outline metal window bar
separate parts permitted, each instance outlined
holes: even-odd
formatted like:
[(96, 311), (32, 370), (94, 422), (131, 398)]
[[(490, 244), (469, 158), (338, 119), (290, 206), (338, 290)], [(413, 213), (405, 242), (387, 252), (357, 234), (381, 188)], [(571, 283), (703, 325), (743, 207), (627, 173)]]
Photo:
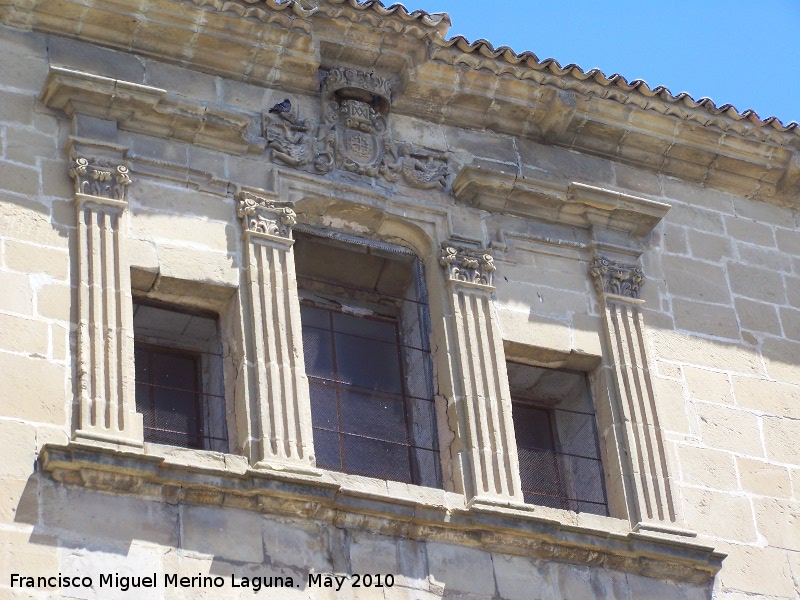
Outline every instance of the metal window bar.
[[(135, 347), (135, 382), (137, 411), (143, 415), (144, 441), (194, 449), (209, 449), (227, 452), (227, 438), (212, 432), (225, 432), (225, 423), (217, 422), (225, 412), (225, 396), (202, 391), (201, 354), (157, 345), (137, 343)], [(169, 378), (170, 374), (169, 361), (191, 361), (192, 376), (190, 385), (168, 385), (163, 381), (158, 381), (159, 377)], [(157, 368), (162, 372), (156, 375)]]
[[(333, 470), (417, 484), (441, 487), (442, 483), (432, 397), (422, 397), (409, 392), (408, 371), (404, 366), (410, 361), (419, 361), (423, 378), (430, 373), (430, 350), (402, 342), (398, 319), (374, 315), (357, 315), (304, 300), (302, 309), (319, 311), (315, 318), (320, 319), (322, 314), (327, 315), (327, 326), (311, 323), (307, 312), (302, 322), (312, 405), (312, 425), (318, 465)], [(349, 380), (342, 374), (349, 369), (344, 364), (350, 359), (344, 354), (348, 341), (372, 345), (371, 349), (378, 352), (381, 347), (395, 349), (384, 357), (388, 362), (390, 353), (396, 357), (397, 389), (378, 389), (385, 382), (376, 382), (370, 387), (363, 384), (371, 380), (367, 376), (362, 382)], [(355, 332), (339, 330), (336, 314), (370, 323), (380, 323), (393, 330), (392, 340), (375, 338)], [(317, 345), (324, 342), (329, 343), (330, 363), (323, 372), (311, 362), (325, 358), (325, 350)], [(375, 291), (334, 283), (338, 288), (375, 293)], [(415, 388), (431, 391), (430, 383)], [(388, 369), (387, 365), (378, 365), (378, 369)], [(386, 413), (382, 419), (379, 408)], [(335, 405), (335, 416), (330, 412)], [(354, 401), (356, 397), (365, 401)]]
[[(608, 516), (608, 508), (602, 463), (600, 457), (595, 413), (539, 406), (533, 403), (516, 401), (511, 404), (516, 428), (526, 427), (531, 428), (536, 425), (526, 418), (538, 413), (540, 418), (546, 418), (549, 440), (536, 445), (526, 445), (518, 442), (518, 452), (523, 495), (527, 503), (580, 512)], [(558, 424), (566, 421), (576, 430), (568, 441), (558, 434)], [(591, 435), (585, 435), (587, 427), (591, 430)], [(563, 445), (568, 445), (572, 451), (565, 450)], [(577, 428), (574, 420), (579, 420)]]

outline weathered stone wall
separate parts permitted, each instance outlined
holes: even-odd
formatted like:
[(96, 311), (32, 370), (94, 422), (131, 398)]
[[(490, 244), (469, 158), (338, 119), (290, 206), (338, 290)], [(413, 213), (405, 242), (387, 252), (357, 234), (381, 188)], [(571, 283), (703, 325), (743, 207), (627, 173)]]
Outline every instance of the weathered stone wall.
[[(705, 584), (661, 580), (565, 557), (547, 560), (509, 549), (507, 553), (383, 531), (313, 517), (297, 518), (161, 498), (142, 487), (133, 494), (89, 490), (36, 471), (37, 457), (44, 444), (67, 444), (77, 417), (77, 274), (69, 259), (76, 243), (75, 209), (65, 145), (74, 125), (61, 113), (37, 100), (52, 65), (162, 88), (190, 100), (258, 114), (285, 98), (284, 93), (58, 37), (3, 28), (0, 32), (0, 430), (5, 455), (0, 468), (0, 596), (32, 597), (9, 589), (9, 574), (44, 575), (92, 572), (151, 573), (293, 576), (297, 597), (329, 597), (333, 593), (307, 588), (307, 572), (395, 574), (395, 588), (359, 591), (345, 586), (337, 597), (592, 598), (702, 598), (711, 595)], [(656, 402), (683, 527), (698, 532), (697, 542), (728, 554), (713, 584), (713, 598), (796, 598), (800, 576), (800, 528), (795, 487), (800, 471), (797, 441), (800, 431), (800, 216), (798, 211), (723, 193), (600, 158), (496, 134), (393, 115), (394, 138), (452, 154), (453, 172), (468, 164), (560, 185), (577, 181), (667, 203), (673, 208), (641, 245), (645, 285), (641, 290)], [(538, 222), (465, 205), (446, 191), (422, 190), (336, 174), (329, 196), (383, 210), (382, 194), (398, 197), (410, 213), (443, 213), (455, 232), (492, 245), (496, 264), (494, 305), (509, 357), (569, 366), (597, 374), (605, 348), (602, 311), (590, 274), (591, 238), (585, 229)], [(233, 191), (236, 185), (271, 190), (276, 173), (263, 154), (234, 155), (121, 129), (114, 136), (134, 165), (148, 163), (129, 189), (129, 255), (141, 278), (132, 283), (147, 288), (147, 273), (160, 275), (167, 298), (213, 296), (208, 305), (229, 312), (226, 339), (237, 355), (237, 333), (248, 321), (234, 308), (242, 282), (243, 250)], [(370, 236), (378, 229), (351, 210), (317, 215), (313, 205), (299, 218)], [(582, 520), (552, 508), (536, 514), (571, 526), (619, 532), (620, 519)], [(251, 597), (226, 585), (222, 590), (164, 590), (141, 597)], [(140, 597), (96, 589), (40, 592), (34, 597)], [(626, 518), (624, 497), (609, 481), (612, 517)], [(374, 493), (374, 482), (344, 477), (341, 485)], [(434, 321), (445, 293), (434, 288), (431, 299)], [(292, 96), (311, 113), (319, 100)], [(441, 498), (463, 508), (463, 496), (442, 493)], [(240, 453), (248, 441), (237, 436), (230, 448)], [(246, 459), (227, 457), (224, 462), (246, 468)], [(292, 597), (286, 589), (263, 597)], [(425, 257), (430, 278), (436, 259)], [(236, 414), (236, 423), (246, 428), (247, 417)], [(98, 135), (108, 124), (97, 120)]]

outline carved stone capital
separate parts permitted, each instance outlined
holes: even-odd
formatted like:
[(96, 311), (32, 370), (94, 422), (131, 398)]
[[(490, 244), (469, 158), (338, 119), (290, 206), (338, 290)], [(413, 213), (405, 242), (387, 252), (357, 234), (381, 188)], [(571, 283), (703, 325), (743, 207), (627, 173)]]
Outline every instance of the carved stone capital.
[(644, 282), (644, 276), (640, 266), (622, 264), (602, 256), (598, 256), (591, 264), (590, 271), (595, 280), (595, 284), (598, 294), (611, 294), (639, 300), (640, 289)]
[(124, 201), (126, 189), (131, 183), (130, 175), (127, 166), (99, 159), (90, 160), (84, 157), (79, 156), (73, 159), (72, 165), (69, 170), (70, 177), (74, 180), (76, 193), (85, 195)]
[(443, 242), (439, 251), (439, 262), (446, 272), (448, 280), (484, 286), (493, 287), (493, 275), (496, 269), (494, 261), (489, 249), (464, 247), (448, 242)]
[(291, 207), (291, 203), (271, 200), (246, 192), (238, 194), (238, 202), (237, 213), (241, 220), (242, 227), (245, 231), (292, 239), (292, 228), (296, 223), (296, 213)]

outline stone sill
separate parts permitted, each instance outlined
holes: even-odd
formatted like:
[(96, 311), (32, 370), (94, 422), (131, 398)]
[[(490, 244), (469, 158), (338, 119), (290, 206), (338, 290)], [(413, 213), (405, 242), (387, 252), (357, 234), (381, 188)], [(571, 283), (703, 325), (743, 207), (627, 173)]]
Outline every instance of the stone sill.
[(631, 532), (626, 521), (526, 505), (491, 506), (475, 503), (467, 507), (461, 495), (433, 489), (321, 471), (303, 474), (251, 468), (243, 457), (204, 451), (189, 451), (149, 444), (141, 452), (73, 442), (67, 445), (44, 445), (38, 458), (43, 472), (59, 482), (104, 491), (129, 494), (166, 501), (237, 508), (278, 515), (318, 520), (342, 527), (416, 539), (456, 544), (490, 551), (588, 565), (663, 579), (701, 584), (712, 580), (725, 556), (714, 549), (677, 536), (647, 532)]

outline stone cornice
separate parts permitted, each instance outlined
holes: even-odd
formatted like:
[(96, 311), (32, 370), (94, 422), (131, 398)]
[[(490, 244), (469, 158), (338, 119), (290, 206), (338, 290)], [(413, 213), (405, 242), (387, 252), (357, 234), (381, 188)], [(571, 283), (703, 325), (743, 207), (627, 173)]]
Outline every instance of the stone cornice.
[[(470, 44), (460, 38), (444, 40), (447, 18), (350, 0), (314, 0), (306, 10), (296, 1), (281, 3), (274, 0), (154, 0), (146, 13), (114, 3), (113, 11), (105, 0), (69, 0), (55, 4), (41, 0), (10, 0), (0, 8), (0, 20), (12, 26), (53, 33), (251, 83), (307, 94), (319, 93), (318, 69), (339, 65), (372, 68), (401, 79), (402, 95), (393, 101), (393, 113), (441, 123), (491, 131), (607, 158), (642, 169), (731, 193), (783, 205), (797, 206), (800, 195), (800, 138), (798, 127), (786, 127), (727, 109), (717, 109), (660, 91), (577, 71), (502, 48), (495, 50), (483, 43)], [(208, 108), (209, 127), (230, 117)], [(194, 114), (187, 135), (207, 139), (205, 128), (198, 132)], [(235, 142), (241, 153), (249, 148), (246, 138)], [(167, 106), (169, 96), (156, 104)], [(358, 28), (358, 37), (349, 28)]]
[(523, 217), (585, 228), (593, 227), (612, 230), (639, 237), (647, 236), (661, 220), (670, 208), (668, 204), (577, 182), (562, 186), (542, 181), (518, 178), (515, 173), (479, 167), (466, 166), (461, 170), (453, 183), (453, 190), (456, 198), (470, 205), (490, 211), (518, 215)]
[[(585, 526), (570, 524), (537, 514), (538, 507), (518, 505), (511, 506), (453, 505), (451, 493), (449, 502), (352, 489), (342, 485), (323, 472), (319, 477), (246, 468), (224, 468), (220, 459), (216, 466), (173, 461), (160, 456), (73, 443), (68, 446), (45, 445), (40, 452), (39, 462), (44, 473), (62, 483), (115, 493), (131, 494), (163, 501), (233, 507), (277, 515), (308, 518), (354, 529), (480, 548), (486, 550), (602, 567), (668, 580), (708, 584), (720, 568), (724, 555), (707, 546), (678, 536), (638, 532), (625, 532), (603, 527), (601, 523), (618, 521), (604, 518)], [(432, 496), (445, 498), (443, 492), (431, 490)]]
[(162, 89), (58, 67), (52, 67), (39, 97), (43, 104), (62, 111), (70, 117), (77, 113), (88, 116), (117, 121), (119, 128), (164, 138), (168, 138), (234, 154), (263, 151), (263, 140), (251, 135), (250, 128), (261, 118), (257, 115), (194, 102), (183, 97), (179, 98)]

